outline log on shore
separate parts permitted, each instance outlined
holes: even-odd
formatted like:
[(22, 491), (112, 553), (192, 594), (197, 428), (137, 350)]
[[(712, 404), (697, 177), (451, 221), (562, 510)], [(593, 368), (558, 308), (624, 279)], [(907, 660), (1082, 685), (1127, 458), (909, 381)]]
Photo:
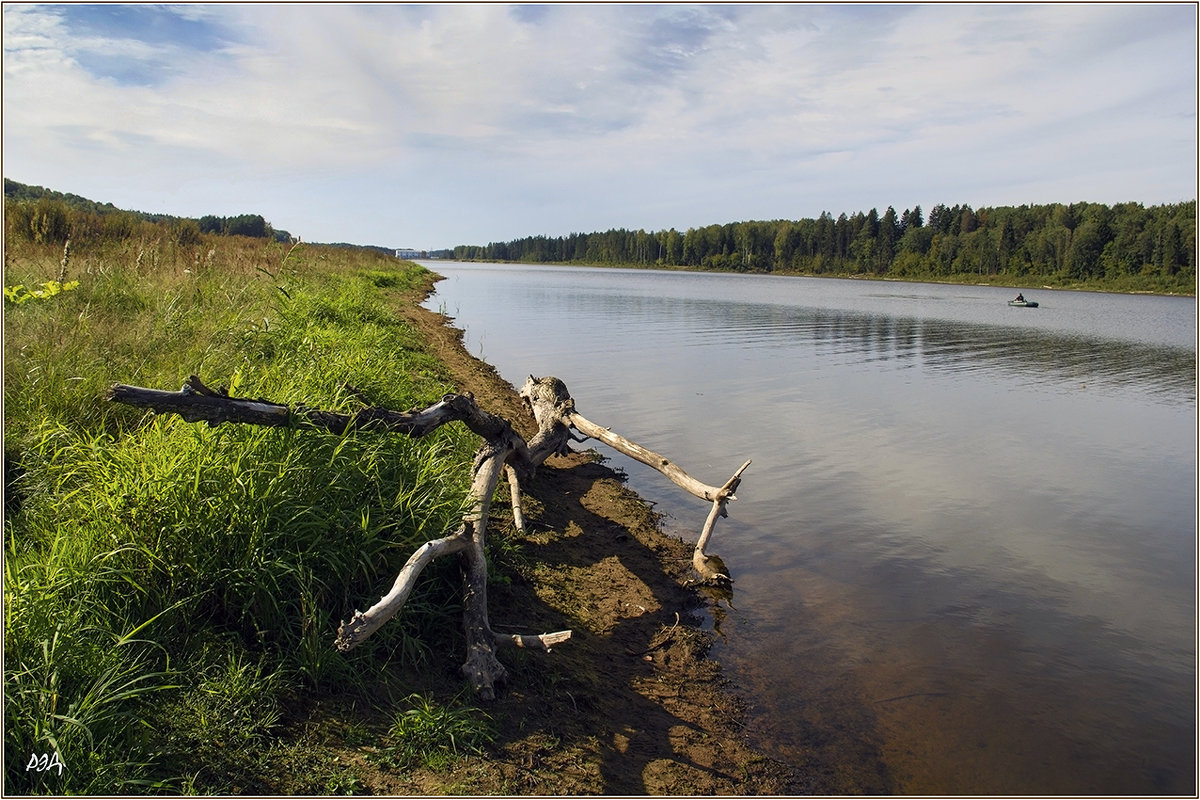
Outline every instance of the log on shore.
[(571, 630), (540, 634), (497, 634), (492, 628), (488, 616), (485, 548), (490, 505), (502, 473), (507, 476), (513, 500), (514, 524), (523, 529), (520, 485), (551, 455), (568, 453), (570, 442), (593, 438), (662, 472), (682, 489), (713, 504), (693, 554), (693, 564), (704, 581), (730, 581), (721, 559), (705, 552), (718, 516), (727, 516), (726, 503), (737, 499), (734, 493), (750, 461), (746, 461), (720, 488), (700, 482), (663, 456), (580, 416), (564, 383), (555, 377), (529, 378), (519, 392), (538, 425), (538, 432), (527, 443), (508, 421), (479, 408), (470, 394), (448, 394), (427, 408), (398, 411), (374, 407), (347, 414), (276, 403), (269, 400), (231, 397), (226, 390), (213, 390), (191, 375), (175, 393), (115, 383), (106, 396), (112, 401), (161, 413), (176, 413), (188, 422), (249, 424), (276, 427), (310, 427), (339, 434), (352, 430), (371, 430), (420, 437), (450, 422), (460, 422), (484, 439), (473, 461), (470, 497), (472, 507), (456, 530), (419, 546), (396, 577), (390, 590), (366, 611), (358, 611), (340, 625), (334, 644), (344, 652), (356, 647), (402, 610), (424, 568), (437, 558), (457, 553), (463, 564), (463, 626), (467, 642), (467, 656), (461, 670), (482, 698), (492, 700), (508, 674), (496, 656), (497, 647), (510, 646), (547, 650), (571, 638)]

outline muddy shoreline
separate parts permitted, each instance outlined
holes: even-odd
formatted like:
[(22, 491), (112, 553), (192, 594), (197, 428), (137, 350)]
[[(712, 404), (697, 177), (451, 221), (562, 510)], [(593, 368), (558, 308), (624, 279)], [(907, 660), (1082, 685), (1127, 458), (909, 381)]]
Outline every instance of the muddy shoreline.
[[(509, 578), (489, 588), (492, 625), (534, 632), (570, 628), (575, 636), (549, 654), (516, 650), (501, 654), (511, 674), (507, 687), (488, 709), (500, 733), (489, 754), (467, 758), (450, 773), (375, 771), (352, 752), (345, 755), (362, 766), (366, 791), (391, 794), (686, 795), (805, 794), (817, 788), (796, 770), (755, 750), (744, 738), (744, 705), (707, 652), (710, 635), (699, 627), (709, 598), (690, 582), (691, 545), (663, 532), (648, 505), (624, 485), (618, 456), (609, 466), (583, 443), (572, 456), (550, 459), (527, 489), (528, 534), (515, 531), (503, 503), (494, 505), (498, 533), (513, 543), (513, 556), (502, 565)], [(535, 429), (515, 391), (491, 366), (467, 354), (451, 319), (419, 306), (427, 292), (406, 297), (399, 310), (446, 367), (458, 390), (471, 392), (483, 409), (506, 417), (526, 436)]]

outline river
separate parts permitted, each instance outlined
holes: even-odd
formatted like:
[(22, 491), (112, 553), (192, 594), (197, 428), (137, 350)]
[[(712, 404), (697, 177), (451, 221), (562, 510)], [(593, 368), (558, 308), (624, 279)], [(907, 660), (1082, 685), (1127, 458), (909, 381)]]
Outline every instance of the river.
[[(528, 373), (564, 379), (583, 415), (669, 457), (703, 482), (720, 485), (746, 458), (754, 461), (708, 549), (721, 555), (735, 580), (733, 593), (702, 621), (718, 634), (713, 653), (750, 702), (748, 734), (764, 751), (813, 774), (817, 791), (918, 794), (1196, 794), (1196, 306), (1195, 299), (1022, 289), (1040, 308), (1009, 308), (1015, 290), (992, 287), (640, 270), (434, 262), (425, 265), (446, 277), (426, 305), (454, 317), (469, 349), (518, 387)], [(693, 542), (708, 509), (652, 471), (596, 444), (666, 518), (664, 527)]]

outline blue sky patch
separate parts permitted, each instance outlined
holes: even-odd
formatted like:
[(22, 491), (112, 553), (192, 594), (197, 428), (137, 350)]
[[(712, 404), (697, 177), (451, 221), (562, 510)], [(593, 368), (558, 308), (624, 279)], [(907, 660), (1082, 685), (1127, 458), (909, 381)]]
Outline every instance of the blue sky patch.
[(64, 5), (54, 8), (72, 39), (66, 47), (78, 64), (94, 76), (109, 79), (123, 85), (154, 86), (180, 71), (176, 65), (182, 56), (219, 51), (236, 39), (229, 29), (204, 17), (196, 7), (161, 5)]

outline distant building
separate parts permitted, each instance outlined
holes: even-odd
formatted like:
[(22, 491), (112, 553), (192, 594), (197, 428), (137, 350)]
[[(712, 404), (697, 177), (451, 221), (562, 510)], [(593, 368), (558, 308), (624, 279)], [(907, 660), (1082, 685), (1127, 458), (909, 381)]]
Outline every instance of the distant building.
[(406, 259), (427, 258), (427, 252), (408, 248), (400, 248), (395, 250), (396, 257), (402, 259)]

